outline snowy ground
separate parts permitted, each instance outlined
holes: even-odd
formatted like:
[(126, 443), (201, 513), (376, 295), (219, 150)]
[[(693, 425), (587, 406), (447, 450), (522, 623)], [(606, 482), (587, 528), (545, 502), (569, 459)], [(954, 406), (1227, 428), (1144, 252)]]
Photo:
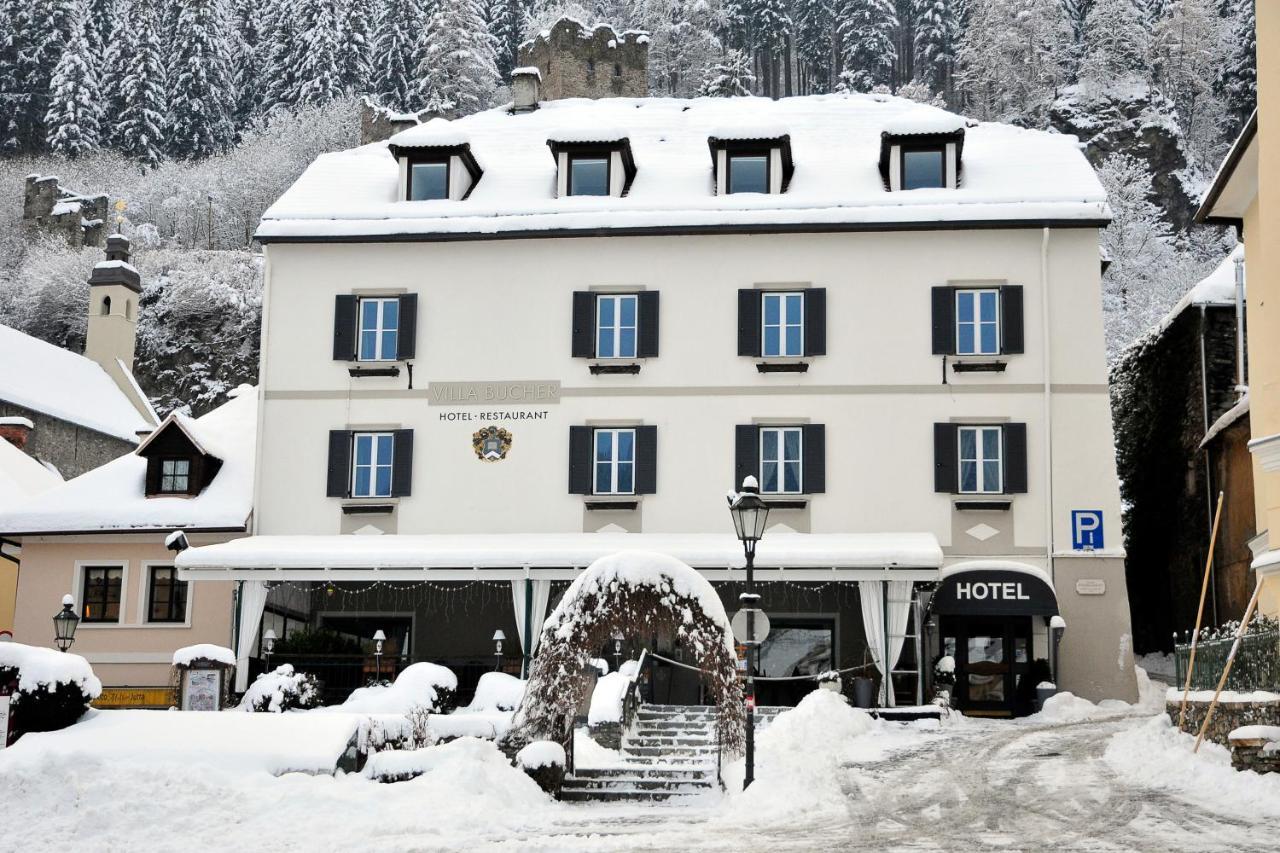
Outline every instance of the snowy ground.
[[(0, 851), (208, 850), (343, 851), (491, 850), (545, 851), (850, 849), (896, 851), (1168, 851), (1274, 851), (1280, 818), (1280, 778), (1236, 774), (1219, 747), (1191, 756), (1189, 738), (1174, 732), (1147, 708), (1094, 707), (1064, 701), (1058, 711), (1015, 723), (953, 719), (945, 725), (874, 723), (821, 706), (761, 734), (761, 774), (752, 790), (680, 806), (574, 805), (549, 802), (528, 779), (508, 767), (488, 743), (466, 739), (441, 747), (432, 771), (410, 783), (380, 784), (358, 776), (270, 775), (259, 768), (237, 771), (224, 762), (201, 766), (180, 762), (95, 754), (82, 735), (76, 748), (51, 748), (69, 733), (30, 737), (0, 757)], [(818, 729), (845, 734), (840, 746), (797, 755), (795, 744)]]

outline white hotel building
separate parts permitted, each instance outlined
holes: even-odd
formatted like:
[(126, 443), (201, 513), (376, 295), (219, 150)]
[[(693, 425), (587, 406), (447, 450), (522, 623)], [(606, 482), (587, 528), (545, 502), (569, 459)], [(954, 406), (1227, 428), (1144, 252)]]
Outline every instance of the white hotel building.
[[(510, 638), (504, 665), (519, 671), (520, 651), (569, 580), (596, 557), (627, 548), (669, 552), (704, 572), (735, 610), (744, 566), (723, 496), (752, 473), (775, 506), (756, 563), (773, 632), (761, 655), (767, 677), (860, 666), (877, 678), (887, 644), (897, 704), (928, 699), (930, 663), (945, 652), (958, 662), (957, 704), (977, 714), (1022, 714), (1052, 652), (1051, 616), (1065, 618), (1056, 675), (1060, 687), (1090, 698), (1136, 698), (1102, 329), (1098, 232), (1110, 216), (1103, 190), (1072, 138), (965, 119), (895, 97), (835, 95), (790, 98), (554, 100), (422, 124), (383, 142), (320, 157), (267, 213), (258, 232), (267, 260), (253, 536), (183, 552), (177, 563), (189, 582), (238, 580), (240, 654), (257, 656), (259, 631), (325, 627), (348, 641), (327, 673), (332, 686), (355, 680), (375, 629), (392, 638), (381, 667), (432, 659), (455, 667), (465, 685), (494, 664), (493, 631)], [(654, 674), (658, 701), (697, 701), (697, 689), (676, 673)], [(794, 682), (761, 687), (763, 704), (794, 699)], [(675, 655), (669, 637), (625, 639)], [(537, 88), (527, 71), (516, 92)]]

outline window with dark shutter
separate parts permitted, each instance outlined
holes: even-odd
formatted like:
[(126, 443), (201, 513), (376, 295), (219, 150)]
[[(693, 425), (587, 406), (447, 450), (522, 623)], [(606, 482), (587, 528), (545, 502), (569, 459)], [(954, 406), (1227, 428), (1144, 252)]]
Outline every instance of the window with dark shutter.
[(595, 356), (595, 293), (579, 291), (573, 293), (571, 357), (578, 358), (591, 358)]
[(810, 288), (804, 290), (804, 356), (817, 356), (826, 354), (826, 288)]
[(327, 480), (327, 497), (348, 498), (351, 476), (351, 430), (331, 430), (329, 434)]
[(636, 451), (635, 456), (635, 475), (634, 494), (656, 494), (657, 466), (656, 425), (635, 426)]
[(402, 294), (399, 298), (399, 329), (396, 356), (398, 360), (406, 360), (416, 358), (416, 324), (418, 299), (417, 294)]
[(761, 344), (761, 291), (753, 289), (740, 289), (738, 293), (738, 352), (740, 356), (760, 357), (762, 351)]
[(1024, 322), (1023, 287), (1016, 285), (1005, 285), (1000, 288), (1001, 344), (1001, 352), (1008, 354), (1019, 354), (1024, 352)]
[(737, 425), (735, 429), (735, 475), (732, 487), (734, 491), (739, 490), (745, 477), (752, 476), (759, 478), (759, 426), (752, 424), (746, 425)]
[(934, 423), (934, 464), (935, 468), (934, 485), (935, 492), (944, 493), (954, 493), (958, 491), (958, 428), (956, 424), (948, 423)]
[(648, 358), (657, 357), (659, 352), (659, 291), (643, 291), (638, 295), (639, 301), (639, 326), (637, 356), (641, 358)]
[(1026, 423), (1008, 423), (1003, 426), (1004, 459), (1004, 492), (1011, 494), (1027, 493), (1028, 489), (1028, 468)]
[(391, 497), (406, 497), (412, 495), (413, 439), (413, 429), (400, 429), (393, 432), (394, 438), (393, 463)]
[(339, 361), (354, 361), (356, 357), (356, 322), (357, 298), (352, 295), (338, 295), (335, 299), (333, 342), (333, 359)]
[(954, 354), (956, 350), (955, 317), (955, 288), (944, 286), (932, 287), (931, 295), (932, 311), (932, 353), (942, 355)]
[(821, 494), (825, 492), (825, 424), (809, 424), (802, 427), (803, 438), (802, 447), (803, 473), (802, 481), (804, 494)]
[(570, 494), (581, 494), (585, 495), (593, 493), (592, 475), (593, 429), (587, 426), (571, 426), (569, 432), (568, 490)]

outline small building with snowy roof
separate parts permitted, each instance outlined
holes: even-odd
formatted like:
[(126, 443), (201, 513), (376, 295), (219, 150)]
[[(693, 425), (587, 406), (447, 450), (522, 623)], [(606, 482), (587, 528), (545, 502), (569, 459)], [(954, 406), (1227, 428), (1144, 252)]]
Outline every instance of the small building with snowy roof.
[[(239, 623), (251, 631), (294, 618), (351, 642), (351, 655), (370, 654), (376, 630), (394, 639), (396, 668), (424, 659), (456, 669), (463, 698), (493, 662), (493, 632), (520, 640), (502, 664), (515, 674), (526, 668), (547, 610), (590, 561), (617, 551), (650, 550), (677, 557), (708, 577), (733, 611), (745, 576), (722, 495), (755, 476), (771, 511), (755, 571), (774, 632), (761, 653), (762, 675), (778, 679), (836, 669), (874, 675), (882, 704), (914, 704), (931, 698), (932, 661), (953, 651), (960, 677), (982, 675), (981, 687), (956, 699), (973, 712), (1013, 714), (1026, 711), (1032, 663), (1049, 655), (1051, 609), (1067, 619), (1058, 684), (1088, 698), (1135, 698), (1102, 326), (1098, 231), (1111, 217), (1104, 190), (1072, 137), (976, 121), (901, 98), (848, 94), (787, 98), (556, 98), (545, 63), (529, 63), (510, 106), (408, 128), (384, 142), (320, 156), (265, 214), (257, 233), (267, 255), (261, 453), (252, 537), (183, 552), (177, 563), (189, 582), (244, 581)], [(1043, 572), (1058, 600), (995, 610), (974, 598), (947, 616), (947, 636), (925, 615), (945, 566), (986, 562), (998, 594), (1001, 573)], [(697, 702), (697, 677), (661, 664), (662, 701)], [(813, 682), (762, 681), (760, 703), (793, 703)], [(626, 637), (628, 655), (646, 647), (674, 660), (682, 651), (670, 637)], [(363, 668), (326, 663), (330, 690), (357, 686)], [(1103, 580), (1101, 595), (1075, 595), (1077, 579)], [(1087, 510), (1094, 525), (1083, 536), (1072, 512)]]
[(198, 418), (172, 413), (132, 452), (0, 512), (0, 540), (21, 546), (22, 563), (13, 639), (32, 645), (50, 645), (52, 638), (50, 620), (64, 594), (71, 594), (81, 620), (73, 649), (92, 663), (107, 689), (98, 704), (168, 706), (169, 665), (175, 649), (199, 643), (227, 644), (232, 632), (234, 583), (224, 582), (190, 587), (175, 570), (174, 531), (182, 531), (189, 545), (222, 543), (248, 531), (251, 518), (257, 408), (255, 388), (241, 385), (228, 402)]

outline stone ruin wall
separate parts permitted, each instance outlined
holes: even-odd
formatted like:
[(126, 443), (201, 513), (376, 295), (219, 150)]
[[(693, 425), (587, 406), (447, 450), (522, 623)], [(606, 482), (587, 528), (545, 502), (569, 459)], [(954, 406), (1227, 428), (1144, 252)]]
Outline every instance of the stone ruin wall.
[(619, 35), (609, 25), (599, 25), (588, 31), (581, 22), (563, 17), (551, 29), (520, 45), (518, 65), (522, 67), (537, 67), (541, 74), (540, 99), (631, 97), (641, 98), (648, 96), (647, 62), (649, 38), (646, 32), (628, 31)]
[(29, 232), (38, 232), (61, 237), (72, 247), (102, 247), (107, 233), (108, 211), (108, 196), (104, 194), (86, 195), (61, 187), (59, 177), (34, 175), (27, 175), (24, 188), (23, 225)]

